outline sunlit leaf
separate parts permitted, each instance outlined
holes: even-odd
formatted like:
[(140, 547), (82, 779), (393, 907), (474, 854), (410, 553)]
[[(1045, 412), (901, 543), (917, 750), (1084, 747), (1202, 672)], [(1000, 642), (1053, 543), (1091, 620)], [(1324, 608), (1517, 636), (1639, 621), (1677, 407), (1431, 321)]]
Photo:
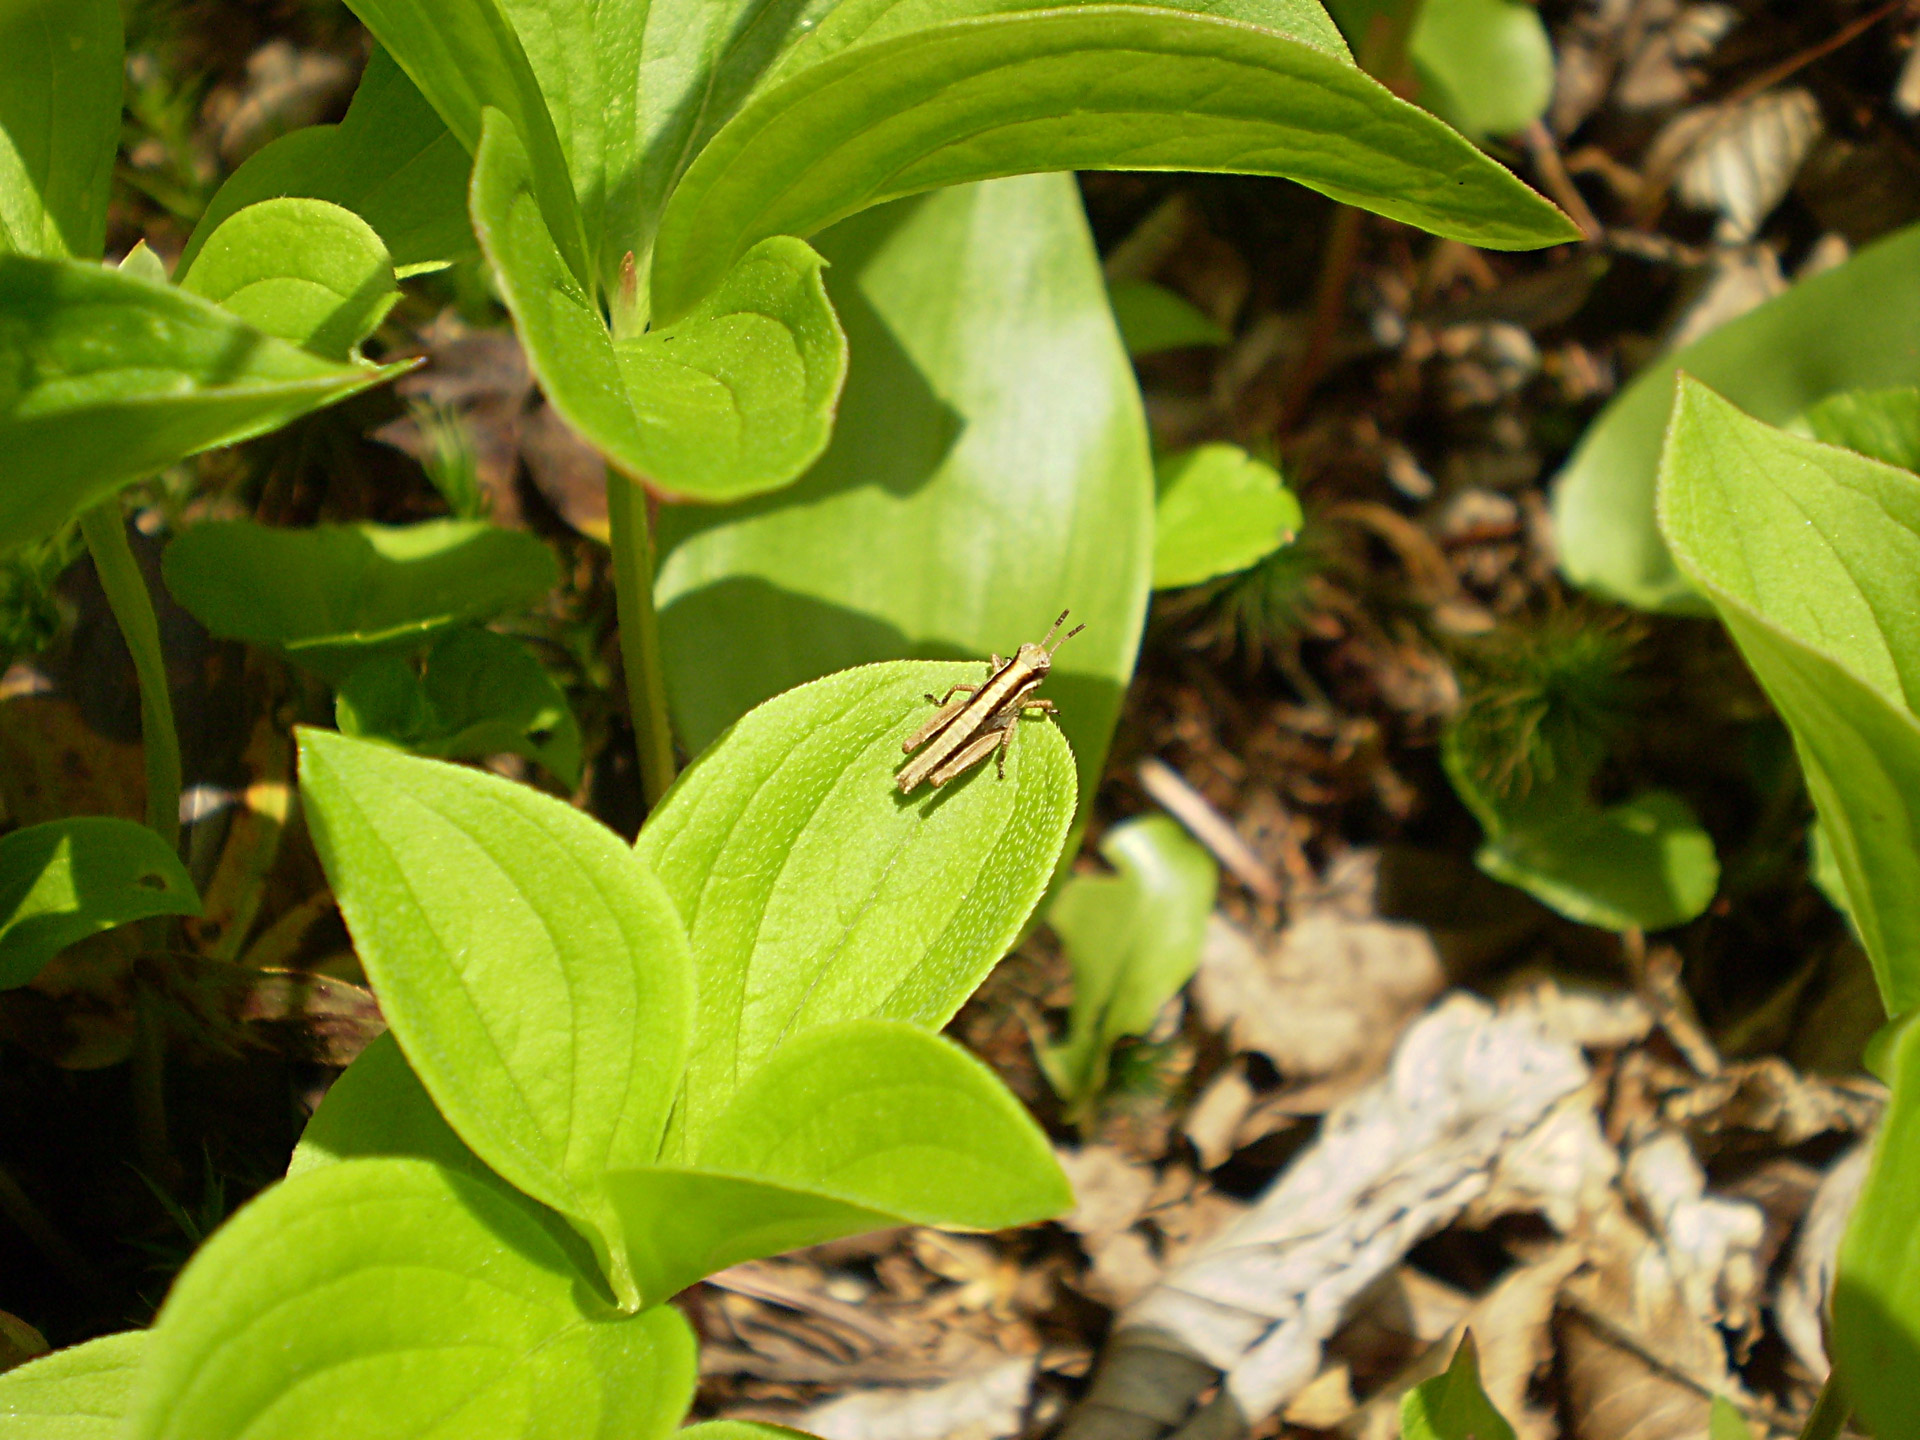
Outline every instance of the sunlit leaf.
[(1909, 471), (1920, 471), (1920, 386), (1873, 391), (1848, 391), (1833, 395), (1808, 408), (1799, 418), (1794, 428), (1802, 428), (1824, 443), (1840, 446)]
[(87, 936), (137, 920), (163, 915), (199, 915), (201, 903), (190, 878), (167, 842), (146, 826), (113, 817), (77, 817), (25, 827), (0, 838), (0, 989), (26, 984), (61, 950)]
[(1488, 1399), (1481, 1385), (1477, 1355), (1471, 1332), (1464, 1333), (1447, 1371), (1414, 1387), (1402, 1400), (1401, 1427), (1404, 1440), (1515, 1440), (1515, 1431)]
[(110, 1335), (48, 1355), (0, 1375), (0, 1440), (119, 1440), (135, 1377), (146, 1350), (148, 1332), (140, 1330)]
[(1178, 348), (1224, 345), (1231, 337), (1223, 328), (1182, 297), (1160, 285), (1142, 280), (1113, 283), (1108, 290), (1121, 338), (1129, 354), (1136, 357)]
[(1303, 522), (1302, 507), (1274, 468), (1230, 444), (1210, 444), (1164, 457), (1158, 464), (1153, 586), (1156, 590), (1190, 585), (1248, 568), (1294, 538)]
[(897, 662), (849, 670), (784, 694), (753, 711), (687, 770), (648, 820), (635, 847), (672, 896), (692, 943), (698, 1000), (693, 1047), (665, 1158), (681, 1165), (700, 1150), (737, 1092), (779, 1048), (815, 1027), (868, 1016), (933, 1028), (943, 1025), (1012, 943), (1051, 876), (1074, 810), (1072, 755), (1056, 727), (1044, 720), (1024, 722), (1000, 779), (989, 764), (940, 790), (903, 798), (892, 778), (903, 762), (902, 742), (928, 710), (923, 697), (978, 669), (930, 662)]
[(120, 0), (13, 0), (0, 10), (0, 251), (50, 258), (98, 259), (103, 248), (110, 178), (119, 140), (123, 84), (123, 37)]

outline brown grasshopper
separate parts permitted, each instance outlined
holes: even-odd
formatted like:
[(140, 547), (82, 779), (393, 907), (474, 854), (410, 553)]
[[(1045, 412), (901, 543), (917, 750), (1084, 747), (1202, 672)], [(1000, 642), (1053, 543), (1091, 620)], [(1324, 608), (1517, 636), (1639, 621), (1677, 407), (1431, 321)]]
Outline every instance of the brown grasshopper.
[(1053, 637), (1069, 614), (1064, 610), (1040, 643), (1022, 643), (1014, 657), (1005, 661), (995, 653), (988, 664), (989, 678), (982, 685), (956, 684), (943, 697), (925, 696), (938, 710), (902, 744), (903, 752), (910, 754), (924, 745), (926, 749), (897, 774), (899, 791), (910, 794), (924, 779), (937, 788), (977, 764), (997, 748), (996, 771), (1004, 779), (1004, 758), (1012, 742), (1018, 717), (1026, 711), (1056, 712), (1052, 701), (1031, 697), (1050, 671), (1054, 650), (1086, 627), (1080, 624), (1054, 642)]

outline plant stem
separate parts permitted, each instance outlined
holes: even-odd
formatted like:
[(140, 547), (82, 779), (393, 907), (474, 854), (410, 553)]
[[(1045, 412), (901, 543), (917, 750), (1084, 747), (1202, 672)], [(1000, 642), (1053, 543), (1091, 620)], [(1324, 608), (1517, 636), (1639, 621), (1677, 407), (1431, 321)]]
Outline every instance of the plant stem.
[(675, 775), (672, 733), (667, 710), (657, 616), (653, 598), (654, 570), (652, 543), (641, 487), (616, 473), (608, 474), (608, 510), (620, 640), (632, 722), (635, 731), (643, 792), (649, 808), (658, 804)]
[(147, 824), (177, 850), (180, 837), (181, 757), (155, 611), (148, 588), (126, 536), (120, 504), (116, 497), (85, 511), (80, 518), (80, 527), (111, 609), (133, 659), (139, 686), (147, 792)]
[(1837, 1374), (1831, 1371), (1800, 1434), (1800, 1440), (1837, 1440), (1850, 1416), (1850, 1406)]

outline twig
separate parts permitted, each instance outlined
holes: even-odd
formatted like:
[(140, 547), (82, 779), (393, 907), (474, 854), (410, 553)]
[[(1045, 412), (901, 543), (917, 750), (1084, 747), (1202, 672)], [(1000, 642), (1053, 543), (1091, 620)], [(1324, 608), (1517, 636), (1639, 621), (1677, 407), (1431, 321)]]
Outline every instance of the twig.
[(1572, 179), (1553, 136), (1542, 121), (1536, 119), (1525, 132), (1524, 140), (1539, 178), (1551, 197), (1584, 233), (1589, 244), (1599, 241), (1603, 234), (1603, 228)]
[(1752, 98), (1789, 78), (1802, 69), (1849, 43), (1882, 20), (1911, 5), (1912, 0), (1889, 0), (1884, 4), (1843, 26), (1832, 36), (1772, 67), (1739, 86), (1719, 103), (1730, 107)]
[(643, 487), (610, 469), (607, 482), (609, 523), (621, 649), (645, 800), (650, 808), (658, 803), (675, 776), (671, 725), (668, 713), (657, 616), (653, 598), (654, 558)]
[(1138, 777), (1147, 794), (1172, 815), (1259, 899), (1275, 905), (1284, 900), (1285, 888), (1271, 870), (1257, 857), (1228, 820), (1174, 770), (1159, 759), (1150, 757), (1138, 766)]

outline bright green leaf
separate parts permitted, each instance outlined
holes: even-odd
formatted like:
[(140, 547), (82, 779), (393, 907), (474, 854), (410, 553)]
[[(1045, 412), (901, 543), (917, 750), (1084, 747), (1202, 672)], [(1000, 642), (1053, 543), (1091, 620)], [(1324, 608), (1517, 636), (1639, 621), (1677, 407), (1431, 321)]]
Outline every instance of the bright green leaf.
[(357, 346), (377, 327), (399, 296), (391, 260), (377, 233), (359, 215), (326, 201), (304, 198), (262, 200), (234, 213), (214, 231), (179, 280), (180, 288), (221, 305), (257, 329), (333, 360), (357, 359)]
[(287, 1177), (346, 1160), (374, 1158), (410, 1158), (431, 1161), (445, 1169), (486, 1180), (492, 1173), (446, 1122), (408, 1064), (391, 1029), (375, 1038), (333, 1083), (303, 1131), (289, 1162)]
[(1405, 1440), (1515, 1440), (1515, 1431), (1488, 1399), (1481, 1385), (1476, 1349), (1470, 1332), (1464, 1333), (1447, 1371), (1415, 1386), (1402, 1400), (1401, 1432)]
[(1043, 1132), (983, 1064), (942, 1037), (894, 1021), (854, 1020), (807, 1030), (780, 1047), (739, 1090), (729, 1110), (705, 1133), (689, 1169), (645, 1169), (609, 1176), (646, 1300), (661, 1300), (727, 1265), (850, 1234), (911, 1223), (999, 1229), (1049, 1218), (1070, 1208), (1074, 1199)]
[(806, 1440), (805, 1433), (785, 1427), (761, 1422), (726, 1420), (704, 1422), (687, 1428), (680, 1433), (684, 1440)]
[[(546, 12), (554, 24), (537, 38), (548, 74), (538, 76), (523, 37), (498, 0), (355, 0), (350, 7), (402, 68), (469, 153), (479, 151), (484, 109), (501, 110), (533, 157), (530, 185), (546, 227), (575, 286), (591, 283), (593, 274), (581, 205), (575, 193), (573, 176), (562, 126), (576, 119), (597, 130), (598, 114), (573, 115), (571, 97), (543, 93), (543, 78), (562, 87), (568, 60), (550, 47), (583, 41), (576, 22), (587, 13), (584, 0), (556, 0)], [(538, 11), (537, 0), (511, 9), (516, 19)], [(591, 48), (590, 29), (583, 37)]]
[(977, 666), (897, 661), (846, 671), (788, 692), (752, 711), (688, 769), (648, 819), (635, 848), (671, 894), (693, 945), (698, 1007), (692, 1052), (666, 1158), (677, 1165), (696, 1152), (739, 1088), (780, 1047), (811, 1028), (868, 1016), (935, 1028), (945, 1023), (1013, 942), (1051, 876), (1074, 811), (1073, 755), (1055, 725), (1043, 719), (1023, 722), (1000, 779), (988, 764), (941, 790), (902, 798), (892, 778), (903, 762), (902, 741), (928, 711), (924, 694), (978, 674)]
[(301, 789), (314, 838), (360, 957), (408, 1062), (454, 1130), (498, 1175), (572, 1219), (606, 1265), (615, 1294), (630, 1305), (635, 1294), (599, 1182), (605, 1170), (653, 1163), (681, 1073), (693, 1000), (685, 936), (668, 895), (611, 831), (558, 800), (481, 772), (421, 759), (323, 731), (301, 731)]
[(97, 265), (0, 256), (0, 450), (7, 458), (7, 483), (0, 495), (0, 552), (52, 532), (72, 516), (123, 487), (196, 452), (261, 434), (411, 368), (338, 365), (259, 332), (204, 300)]
[(615, 344), (615, 353), (639, 422), (641, 446), (635, 473), (668, 491), (706, 501), (729, 501), (785, 485), (805, 470), (826, 448), (847, 366), (847, 345), (821, 280), (822, 260), (805, 242), (775, 235), (752, 247), (714, 292), (676, 322)]
[(1901, 1014), (1920, 1000), (1920, 725), (1913, 708), (1920, 691), (1920, 611), (1912, 604), (1912, 577), (1920, 571), (1920, 476), (1761, 425), (1694, 380), (1683, 380), (1661, 473), (1660, 524), (1677, 562), (1713, 604), (1788, 726), (1889, 1014)]
[(231, 215), (259, 201), (290, 195), (330, 201), (359, 215), (379, 234), (401, 276), (435, 268), (477, 252), (466, 203), (471, 156), (383, 48), (376, 46), (346, 116), (338, 126), (308, 126), (275, 140), (244, 162), (216, 193), (180, 257), (181, 270), (189, 269), (209, 236)]
[(375, 652), (419, 648), (445, 631), (527, 606), (551, 589), (559, 577), (550, 548), (531, 535), (501, 529), (482, 521), (435, 520), (397, 527), (367, 523), (296, 530), (268, 527), (249, 521), (214, 522), (191, 527), (170, 545), (163, 558), (164, 579), (173, 597), (214, 634), (268, 646), (329, 679), (343, 676)]
[(0, 250), (47, 258), (98, 259), (103, 249), (109, 185), (120, 135), (123, 79), (123, 34), (119, 0), (13, 0), (0, 11)]
[(1153, 584), (1156, 590), (1190, 585), (1247, 568), (1293, 540), (1303, 522), (1302, 509), (1276, 469), (1231, 444), (1209, 444), (1163, 458), (1157, 465), (1157, 501)]
[(693, 752), (767, 697), (841, 668), (910, 655), (981, 659), (1037, 638), (1064, 606), (1089, 628), (1061, 650), (1043, 693), (1060, 703), (1059, 721), (1078, 758), (1083, 796), (1097, 783), (1145, 615), (1152, 551), (1150, 462), (1137, 385), (1114, 331), (1092, 238), (1071, 176), (1029, 176), (949, 190), (867, 213), (821, 237), (829, 290), (850, 336), (852, 361), (833, 441), (823, 459), (792, 489), (725, 508), (663, 507), (658, 599), (670, 700), (678, 733)]
[(418, 1160), (372, 1159), (327, 1166), (279, 1184), (246, 1206), (201, 1248), (178, 1278), (154, 1326), (134, 1395), (124, 1440), (328, 1440), (345, 1435), (360, 1440), (665, 1440), (683, 1417), (694, 1383), (694, 1338), (677, 1312), (659, 1307), (628, 1318), (598, 1304), (529, 1201), (501, 1188)]
[(741, 260), (717, 291), (678, 323), (614, 343), (590, 294), (572, 281), (535, 202), (530, 161), (504, 116), (490, 111), (476, 169), (474, 209), (478, 231), (528, 351), (556, 408), (622, 470), (674, 493), (724, 500), (782, 485), (806, 467), (826, 444), (846, 362), (845, 344), (819, 278), (820, 260), (805, 243), (780, 236), (768, 239)]
[(1176, 348), (1225, 345), (1231, 338), (1227, 331), (1185, 299), (1162, 286), (1146, 281), (1124, 281), (1109, 285), (1109, 296), (1122, 340), (1130, 356), (1138, 357)]
[(1654, 499), (1661, 447), (1673, 405), (1675, 375), (1681, 370), (1713, 388), (1759, 420), (1782, 425), (1822, 398), (1841, 391), (1920, 384), (1920, 348), (1912, 340), (1920, 325), (1920, 226), (1912, 226), (1866, 249), (1841, 266), (1802, 281), (1784, 294), (1643, 370), (1592, 426), (1554, 484), (1554, 525), (1564, 573), (1575, 584), (1643, 608), (1700, 612), (1705, 605), (1676, 568), (1655, 524)]
[(1046, 918), (1061, 939), (1073, 969), (1074, 989), (1066, 1040), (1041, 1052), (1042, 1067), (1056, 1090), (1078, 1114), (1105, 1088), (1111, 1047), (1122, 1037), (1147, 1034), (1163, 1006), (1194, 974), (1217, 889), (1218, 865), (1173, 819), (1150, 814), (1114, 826), (1101, 841), (1101, 852), (1115, 868), (1113, 876), (1075, 875), (1058, 891)]
[(1836, 1372), (1862, 1431), (1881, 1437), (1903, 1437), (1911, 1433), (1913, 1417), (1920, 1412), (1920, 1228), (1912, 1224), (1916, 1203), (1920, 1203), (1920, 1027), (1908, 1022), (1898, 1030), (1885, 1074), (1892, 1086), (1891, 1102), (1879, 1128), (1871, 1167), (1840, 1246), (1831, 1305), (1829, 1346)]
[(142, 238), (123, 258), (117, 268), (123, 273), (149, 284), (164, 286), (171, 283), (165, 262)]
[(0, 838), (0, 990), (29, 982), (59, 951), (85, 937), (133, 921), (161, 915), (198, 915), (201, 904), (186, 870), (162, 838), (147, 827), (123, 819), (96, 816), (71, 818), (25, 827)]
[(1876, 391), (1849, 391), (1830, 396), (1805, 410), (1793, 428), (1805, 430), (1823, 443), (1839, 446), (1905, 470), (1920, 471), (1920, 387), (1910, 386)]
[(400, 655), (382, 654), (353, 669), (341, 682), (336, 701), (336, 721), (344, 734), (390, 742), (418, 754), (447, 759), (471, 759), (509, 752), (537, 761), (570, 788), (578, 784), (583, 764), (581, 733), (563, 692), (536, 658), (517, 640), (485, 630), (462, 628), (445, 635), (416, 665)]
[(997, 175), (1067, 169), (1222, 170), (1287, 176), (1339, 199), (1482, 246), (1522, 248), (1579, 238), (1566, 218), (1453, 132), (1319, 47), (1244, 24), (1141, 6), (1087, 6), (944, 23), (850, 47), (761, 92), (716, 134), (679, 184), (661, 221), (652, 274), (654, 317), (668, 322), (692, 309), (748, 249), (770, 234), (809, 236), (846, 216), (892, 198)]
[(110, 1335), (48, 1355), (0, 1375), (0, 1440), (119, 1440), (135, 1377), (145, 1352), (149, 1331), (139, 1330)]

